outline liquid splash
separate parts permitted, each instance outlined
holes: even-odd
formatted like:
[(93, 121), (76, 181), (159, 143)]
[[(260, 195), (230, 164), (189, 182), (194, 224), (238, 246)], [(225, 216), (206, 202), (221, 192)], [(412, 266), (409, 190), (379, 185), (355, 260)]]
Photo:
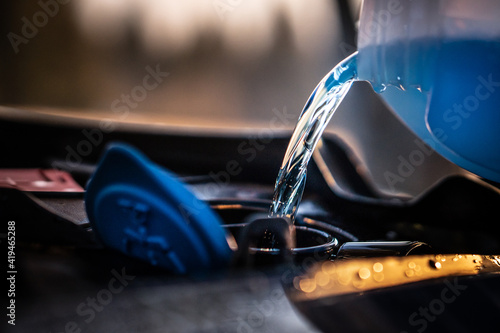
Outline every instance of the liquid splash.
[(301, 198), (305, 187), (307, 170), (307, 166), (314, 150), (325, 128), (351, 86), (353, 81), (357, 79), (356, 52), (342, 61), (325, 76), (316, 87), (305, 105), (299, 118), (286, 151), (276, 182), (273, 200), (269, 213), (269, 217), (287, 217), (294, 221)]

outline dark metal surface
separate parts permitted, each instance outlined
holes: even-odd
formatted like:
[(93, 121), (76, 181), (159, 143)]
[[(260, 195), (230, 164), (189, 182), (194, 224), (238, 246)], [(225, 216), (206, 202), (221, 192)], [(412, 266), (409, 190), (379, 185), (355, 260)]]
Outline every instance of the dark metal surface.
[[(86, 332), (315, 332), (310, 319), (324, 331), (374, 331), (385, 328), (412, 331), (421, 327), (408, 324), (408, 317), (421, 306), (426, 306), (443, 288), (446, 278), (385, 289), (374, 289), (362, 297), (356, 293), (334, 298), (326, 298), (320, 302), (289, 300), (282, 286), (288, 289), (296, 277), (302, 277), (312, 265), (310, 261), (267, 267), (238, 266), (196, 277), (178, 277), (101, 247), (94, 239), (81, 214), (82, 197), (52, 197), (23, 193), (13, 189), (0, 189), (0, 219), (4, 221), (15, 220), (18, 244), (18, 324), (11, 332), (68, 332), (81, 330)], [(305, 224), (332, 233), (341, 244), (354, 241), (420, 241), (428, 243), (436, 253), (468, 253), (491, 254), (500, 252), (500, 235), (498, 221), (499, 194), (496, 189), (462, 177), (451, 178), (435, 187), (416, 202), (403, 206), (389, 206), (351, 200), (334, 194), (314, 164), (310, 168), (307, 188), (299, 211)], [(90, 170), (108, 141), (125, 141), (144, 151), (151, 159), (178, 173), (194, 176), (190, 178), (191, 188), (206, 200), (211, 200), (223, 219), (232, 223), (245, 222), (262, 216), (269, 204), (276, 171), (279, 166), (287, 140), (276, 136), (261, 150), (256, 150), (252, 162), (238, 152), (238, 145), (249, 138), (244, 135), (227, 137), (205, 134), (184, 136), (178, 134), (160, 133), (156, 134), (116, 130), (108, 135), (82, 160), (85, 170), (76, 168), (72, 174), (81, 186), (85, 186)], [(50, 161), (67, 159), (67, 147), (76, 147), (81, 140), (81, 127), (7, 120), (0, 123), (0, 144), (5, 154), (0, 167), (51, 167)], [(460, 277), (459, 282), (467, 285), (469, 289), (436, 320), (427, 322), (429, 329), (457, 328), (461, 319), (473, 324), (465, 314), (473, 310), (472, 304), (482, 304), (480, 309), (486, 317), (498, 307), (498, 275), (481, 277)], [(241, 172), (234, 176), (225, 174), (227, 162), (232, 160), (240, 162)], [(245, 209), (244, 201), (260, 206), (258, 212)], [(479, 328), (490, 327), (490, 322), (482, 322)], [(43, 136), (44, 140), (32, 140), (33, 136)], [(8, 141), (17, 142), (16, 146), (8, 145)], [(231, 208), (223, 213), (221, 207)], [(294, 309), (299, 309), (308, 319)]]
[(281, 285), (281, 271), (254, 271), (232, 272), (224, 271), (196, 278), (176, 277), (134, 261), (115, 253), (55, 247), (26, 247), (19, 253), (20, 279), (17, 287), (21, 294), (17, 296), (18, 314), (16, 326), (9, 328), (6, 332), (79, 332), (137, 332), (284, 332), (301, 333), (317, 332), (290, 304)]
[(288, 289), (294, 304), (324, 332), (483, 332), (496, 331), (496, 318), (500, 310), (500, 267), (497, 256), (461, 255), (416, 255), (405, 257), (388, 257), (342, 260), (319, 264), (307, 274), (293, 280)]

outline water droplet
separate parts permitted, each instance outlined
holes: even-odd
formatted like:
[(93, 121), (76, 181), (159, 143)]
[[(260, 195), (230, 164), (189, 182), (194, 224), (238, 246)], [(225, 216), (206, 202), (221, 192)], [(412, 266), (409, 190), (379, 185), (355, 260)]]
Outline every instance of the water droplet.
[(373, 88), (375, 92), (380, 93), (384, 92), (386, 90), (387, 86), (383, 84), (379, 84), (381, 85), (373, 85)]
[(429, 264), (431, 268), (437, 269), (441, 269), (442, 267), (441, 263), (437, 261), (429, 260)]
[(351, 279), (351, 275), (347, 273), (340, 273), (338, 277), (338, 283), (342, 285), (348, 285), (350, 283)]
[(361, 268), (358, 273), (359, 277), (364, 280), (368, 279), (371, 275), (371, 273), (369, 269), (367, 268)]
[(363, 280), (357, 280), (353, 281), (353, 286), (357, 289), (362, 289), (365, 285), (365, 281)]
[(321, 271), (320, 271), (316, 273), (315, 278), (317, 285), (323, 287), (327, 285), (330, 281), (330, 279), (329, 275)]
[(302, 279), (301, 281), (300, 279), (299, 285), (301, 290), (306, 293), (310, 293), (314, 291), (316, 288), (316, 284), (315, 280), (311, 279)]
[(373, 267), (374, 272), (377, 272), (378, 273), (383, 271), (383, 264), (379, 262), (378, 262), (374, 264)]
[(373, 275), (373, 279), (377, 282), (380, 282), (384, 280), (384, 274), (382, 273), (376, 273)]
[(300, 282), (301, 278), (297, 276), (297, 278), (296, 276), (293, 280), (293, 283), (294, 287), (298, 290), (300, 290)]
[(414, 269), (416, 266), (417, 265), (413, 262), (409, 262), (408, 265), (408, 266), (410, 269)]
[(415, 272), (413, 270), (409, 269), (408, 268), (405, 272), (405, 274), (407, 277), (411, 277), (414, 276)]
[(330, 261), (327, 261), (322, 264), (322, 271), (326, 274), (333, 274), (335, 272), (336, 268), (335, 264), (334, 263)]

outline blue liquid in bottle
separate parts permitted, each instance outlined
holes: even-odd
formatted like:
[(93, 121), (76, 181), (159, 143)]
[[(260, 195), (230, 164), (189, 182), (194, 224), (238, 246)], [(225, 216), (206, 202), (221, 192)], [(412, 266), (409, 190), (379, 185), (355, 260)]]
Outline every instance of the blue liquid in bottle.
[[(464, 168), (483, 177), (500, 182), (500, 41), (458, 40), (441, 41), (424, 39), (411, 42), (411, 46), (414, 50), (404, 66), (392, 66), (402, 77), (398, 88), (392, 87), (393, 81), (381, 95), (399, 117), (420, 137), (446, 158)], [(385, 55), (397, 52), (401, 45), (394, 44), (386, 47)], [(381, 74), (382, 81), (395, 76), (387, 70)], [(386, 59), (381, 61), (389, 67), (392, 61)]]
[(500, 43), (495, 43), (480, 41), (456, 41), (443, 43), (437, 61), (433, 87), (427, 117), (429, 129), (432, 133), (436, 133), (441, 143), (449, 149), (457, 153), (465, 159), (479, 164), (484, 167), (493, 167), (500, 171)]
[(307, 166), (317, 143), (329, 121), (355, 80), (368, 80), (401, 119), (422, 139), (451, 161), (479, 175), (500, 182), (500, 43), (470, 40), (460, 41), (442, 41), (424, 39), (413, 41), (405, 60), (398, 58), (402, 44), (387, 45), (382, 53), (372, 50), (377, 66), (359, 68), (363, 75), (358, 76), (358, 63), (371, 64), (356, 53), (341, 62), (325, 76), (315, 89), (304, 107), (290, 141), (276, 181), (275, 190), (269, 216), (274, 217), (284, 216), (294, 220), (305, 186)]

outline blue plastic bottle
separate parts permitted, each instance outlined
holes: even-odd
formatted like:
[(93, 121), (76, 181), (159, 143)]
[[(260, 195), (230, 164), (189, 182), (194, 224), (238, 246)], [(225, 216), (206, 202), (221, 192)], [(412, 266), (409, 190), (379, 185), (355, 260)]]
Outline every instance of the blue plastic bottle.
[(446, 158), (458, 165), (484, 178), (500, 182), (500, 0), (478, 0), (474, 1), (458, 0), (365, 0), (362, 7), (358, 42), (358, 73), (359, 79), (368, 81), (403, 122), (424, 141)]

